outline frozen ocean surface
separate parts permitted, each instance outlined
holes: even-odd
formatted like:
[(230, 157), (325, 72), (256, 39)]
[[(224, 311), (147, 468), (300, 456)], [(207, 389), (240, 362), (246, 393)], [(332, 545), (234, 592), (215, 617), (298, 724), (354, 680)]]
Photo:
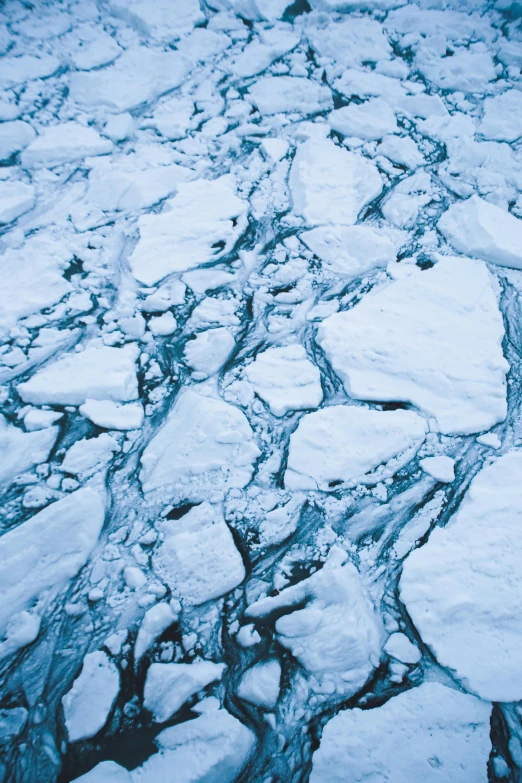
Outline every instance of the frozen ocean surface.
[(522, 1), (513, 0), (173, 0), (3, 0), (0, 11), (0, 783), (519, 783), (522, 779)]

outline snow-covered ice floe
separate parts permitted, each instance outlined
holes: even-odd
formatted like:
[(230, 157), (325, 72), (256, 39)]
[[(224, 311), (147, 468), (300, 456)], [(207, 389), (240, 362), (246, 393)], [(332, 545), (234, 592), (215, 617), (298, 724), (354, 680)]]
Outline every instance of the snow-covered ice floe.
[(522, 573), (519, 488), (522, 469), (522, 0), (3, 0), (0, 18), (0, 783), (501, 783), (522, 777)]

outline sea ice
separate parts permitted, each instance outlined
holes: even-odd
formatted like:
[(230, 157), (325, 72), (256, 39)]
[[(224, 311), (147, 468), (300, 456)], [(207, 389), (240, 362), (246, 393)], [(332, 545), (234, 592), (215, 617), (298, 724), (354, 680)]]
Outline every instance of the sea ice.
[(449, 667), (465, 688), (487, 700), (505, 702), (518, 701), (522, 696), (522, 677), (518, 663), (521, 638), (522, 602), (522, 577), (519, 554), (522, 543), (520, 470), (522, 465), (522, 452), (512, 451), (483, 468), (474, 478), (460, 507), (445, 528), (435, 528), (426, 544), (410, 554), (405, 562), (400, 584), (400, 595), (424, 642), (430, 647), (442, 666)]
[(171, 497), (195, 503), (205, 500), (208, 492), (221, 493), (230, 487), (243, 487), (250, 480), (253, 470), (253, 464), (260, 452), (253, 439), (252, 429), (243, 413), (235, 407), (218, 398), (208, 397), (190, 389), (181, 393), (165, 422), (143, 452), (140, 477), (145, 494), (157, 490), (166, 503)]
[(303, 218), (309, 227), (328, 224), (354, 225), (361, 210), (382, 192), (382, 180), (375, 165), (361, 155), (336, 146), (330, 139), (309, 139), (298, 148), (292, 164), (290, 176), (290, 185), (295, 213)]
[(385, 101), (379, 98), (375, 98), (361, 104), (352, 103), (339, 109), (332, 111), (328, 116), (328, 122), (332, 129), (347, 137), (354, 137), (368, 141), (381, 139), (388, 134), (393, 134), (399, 131), (394, 113)]
[(142, 216), (139, 220), (140, 239), (129, 260), (130, 267), (136, 278), (148, 285), (153, 285), (169, 274), (184, 271), (217, 259), (232, 248), (243, 227), (241, 217), (246, 211), (246, 203), (237, 197), (230, 177), (222, 177), (211, 181), (201, 180), (178, 184), (177, 194), (166, 205), (166, 209), (162, 213)]
[(350, 226), (342, 226), (320, 226), (300, 234), (300, 239), (323, 263), (323, 268), (336, 275), (349, 279), (365, 274), (376, 267), (385, 267), (388, 263), (395, 261), (397, 253), (393, 242), (384, 233), (373, 227), (364, 225)]
[(434, 682), (426, 683), (393, 697), (380, 707), (362, 710), (358, 708), (340, 711), (324, 727), (319, 749), (314, 754), (310, 783), (367, 783), (381, 781), (422, 781), (432, 783), (488, 783), (487, 764), (490, 751), (489, 737), (491, 705)]
[(152, 4), (143, 0), (132, 0), (128, 3), (121, 0), (110, 0), (109, 7), (114, 14), (120, 16), (134, 26), (138, 32), (156, 40), (168, 44), (174, 42), (184, 35), (192, 31), (195, 26), (205, 21), (205, 17), (200, 8), (199, 0), (185, 0), (179, 3), (173, 3), (168, 0), (157, 0)]
[(248, 669), (246, 671), (242, 678), (237, 691), (239, 697), (253, 705), (269, 710), (274, 708), (279, 698), (281, 675), (281, 666), (278, 660), (274, 659), (265, 662), (259, 663)]
[(522, 269), (522, 221), (495, 205), (482, 199), (478, 195), (474, 195), (465, 201), (457, 201), (442, 215), (437, 225), (439, 230), (453, 246), (458, 251), (497, 265)]
[(17, 390), (23, 401), (34, 404), (83, 405), (88, 399), (101, 400), (111, 400), (115, 402), (130, 402), (138, 397), (135, 361), (137, 356), (136, 345), (129, 344), (123, 348), (115, 348), (103, 346), (90, 346), (81, 351), (68, 354), (38, 371), (27, 381), (18, 385)]
[(206, 502), (193, 508), (179, 520), (166, 520), (157, 524), (163, 538), (153, 557), (153, 568), (158, 577), (182, 598), (183, 602), (198, 605), (220, 597), (238, 586), (245, 577), (245, 568), (229, 528), (218, 510)]
[(83, 159), (88, 156), (106, 155), (112, 151), (113, 145), (111, 140), (101, 137), (94, 128), (81, 125), (77, 122), (73, 121), (51, 126), (30, 143), (22, 153), (21, 160), (24, 168), (49, 168)]
[(16, 219), (34, 207), (35, 198), (34, 187), (19, 181), (0, 181), (0, 224), (7, 224)]
[(330, 89), (326, 85), (300, 77), (284, 76), (267, 76), (256, 80), (250, 88), (246, 97), (259, 111), (263, 115), (271, 115), (286, 112), (296, 112), (306, 115), (315, 114), (332, 108), (333, 104)]
[(276, 416), (283, 416), (291, 410), (305, 410), (319, 407), (323, 397), (319, 370), (307, 357), (305, 349), (299, 343), (272, 349), (257, 354), (254, 362), (247, 366), (245, 373), (254, 390), (269, 406), (272, 413)]
[(340, 485), (375, 484), (393, 474), (412, 458), (424, 440), (427, 428), (425, 420), (412, 411), (378, 411), (350, 405), (333, 405), (304, 416), (291, 437), (285, 481), (285, 487), (289, 489), (314, 489), (330, 491)]
[(489, 271), (482, 262), (464, 258), (443, 257), (432, 268), (422, 271), (413, 267), (410, 275), (370, 294), (350, 310), (332, 315), (320, 324), (316, 338), (351, 397), (364, 400), (409, 402), (436, 419), (442, 433), (471, 433), (488, 429), (506, 417), (506, 373), (509, 367), (502, 353), (503, 325)]
[(69, 742), (73, 743), (83, 739), (94, 737), (105, 725), (119, 692), (120, 686), (119, 672), (116, 666), (103, 651), (96, 651), (86, 655), (83, 661), (82, 670), (70, 689), (64, 696), (62, 700), (66, 730), (68, 735)]
[(180, 664), (172, 663), (168, 664), (156, 663), (151, 665), (147, 671), (144, 689), (144, 707), (152, 713), (155, 722), (162, 723), (170, 719), (188, 699), (211, 683), (220, 680), (226, 666), (208, 661), (197, 660), (189, 664)]

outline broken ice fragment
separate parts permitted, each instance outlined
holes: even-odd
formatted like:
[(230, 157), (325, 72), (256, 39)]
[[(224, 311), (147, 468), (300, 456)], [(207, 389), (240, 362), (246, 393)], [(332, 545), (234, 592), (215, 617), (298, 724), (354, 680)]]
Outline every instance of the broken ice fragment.
[(320, 324), (316, 339), (344, 384), (348, 395), (363, 400), (410, 402), (436, 419), (441, 433), (471, 433), (487, 429), (506, 418), (506, 375), (508, 365), (502, 354), (503, 324), (490, 274), (483, 263), (472, 259), (444, 257), (426, 271), (415, 269), (412, 274), (370, 294), (350, 310), (332, 315)]
[(22, 164), (24, 168), (49, 168), (66, 163), (77, 161), (89, 156), (103, 155), (112, 151), (113, 145), (111, 141), (100, 136), (93, 128), (72, 121), (65, 123), (51, 126), (45, 129), (42, 134), (32, 141), (22, 154)]
[(108, 400), (97, 400), (88, 398), (85, 402), (79, 409), (80, 414), (91, 420), (96, 425), (107, 429), (122, 430), (129, 430), (138, 429), (142, 426), (144, 415), (143, 407), (139, 402), (126, 404), (122, 404)]
[(348, 405), (333, 405), (304, 416), (291, 437), (287, 468), (285, 475), (285, 487), (289, 489), (317, 489), (323, 491), (330, 491), (339, 485), (354, 486), (360, 483), (374, 484), (392, 475), (412, 458), (424, 440), (427, 428), (425, 420), (412, 411), (379, 411)]
[(281, 666), (278, 660), (274, 659), (269, 661), (257, 664), (252, 667), (247, 669), (240, 682), (237, 693), (240, 698), (254, 705), (267, 709), (273, 709), (278, 701), (280, 688), (281, 672)]
[(142, 657), (152, 646), (159, 637), (174, 623), (178, 621), (178, 615), (166, 601), (153, 606), (146, 611), (139, 630), (134, 649), (134, 662), (136, 668)]
[(269, 349), (257, 355), (255, 361), (246, 368), (245, 373), (255, 391), (269, 406), (272, 413), (276, 416), (284, 416), (289, 410), (304, 410), (318, 407), (322, 400), (323, 396), (319, 370), (307, 357), (305, 349), (299, 344), (292, 345)]
[(150, 666), (147, 672), (144, 690), (144, 707), (152, 713), (155, 722), (161, 723), (170, 719), (190, 697), (202, 690), (205, 686), (220, 679), (226, 667), (225, 664), (218, 664), (202, 660), (197, 660), (189, 664), (179, 664), (173, 663), (167, 664), (155, 663)]
[(153, 567), (156, 574), (163, 581), (187, 603), (197, 605), (218, 598), (234, 589), (244, 579), (245, 570), (241, 556), (236, 547), (231, 533), (223, 518), (216, 509), (205, 502), (191, 510), (178, 520), (166, 520), (159, 525), (164, 537), (153, 557)]
[(424, 642), (429, 645), (440, 664), (449, 667), (465, 688), (487, 700), (512, 702), (522, 698), (522, 676), (519, 663), (522, 609), (522, 573), (520, 567), (520, 552), (522, 543), (520, 471), (522, 467), (522, 452), (512, 451), (481, 470), (473, 480), (459, 509), (445, 528), (435, 528), (426, 544), (410, 554), (405, 562), (400, 584), (400, 595)]
[(408, 782), (421, 780), (425, 783), (453, 783), (457, 780), (468, 783), (488, 783), (487, 764), (491, 747), (489, 736), (491, 705), (435, 682), (426, 682), (419, 686), (393, 697), (380, 707), (362, 710), (358, 708), (341, 711), (330, 720), (324, 728), (319, 749), (314, 754), (310, 783), (360, 783), (372, 781)]
[(311, 139), (301, 144), (297, 151), (292, 164), (290, 176), (290, 185), (295, 213), (305, 219), (306, 224), (310, 227), (327, 224), (354, 225), (362, 209), (381, 193), (383, 184), (376, 166), (361, 155), (337, 146), (328, 139)]
[(119, 692), (120, 686), (120, 679), (117, 667), (103, 651), (98, 651), (87, 654), (84, 659), (81, 673), (74, 682), (71, 689), (66, 693), (62, 700), (65, 721), (69, 742), (73, 743), (77, 741), (95, 736), (105, 725)]
[(137, 349), (135, 345), (130, 344), (121, 349), (103, 346), (88, 346), (82, 351), (69, 353), (38, 371), (27, 381), (18, 385), (17, 390), (24, 402), (35, 404), (82, 405), (89, 399), (108, 400), (123, 402), (128, 402), (138, 397), (135, 361), (137, 357)]
[(466, 200), (456, 202), (440, 217), (437, 227), (456, 250), (491, 263), (518, 269), (522, 269), (522, 220), (518, 219), (506, 211), (489, 202), (483, 200), (477, 194)]
[(376, 267), (384, 267), (389, 263), (395, 260), (397, 253), (393, 242), (381, 231), (371, 226), (361, 225), (351, 226), (329, 225), (314, 228), (301, 234), (299, 238), (310, 250), (322, 260), (324, 269), (334, 274), (350, 279), (364, 274)]

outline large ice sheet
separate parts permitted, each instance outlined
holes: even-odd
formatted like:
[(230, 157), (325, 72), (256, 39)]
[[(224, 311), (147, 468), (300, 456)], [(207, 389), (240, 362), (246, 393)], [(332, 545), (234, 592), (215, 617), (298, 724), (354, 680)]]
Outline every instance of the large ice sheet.
[(522, 698), (522, 678), (519, 665), (519, 654), (522, 630), (522, 575), (520, 557), (522, 539), (520, 471), (522, 466), (522, 452), (512, 451), (485, 467), (473, 480), (461, 506), (445, 528), (436, 528), (425, 545), (412, 553), (405, 562), (400, 585), (401, 597), (425, 643), (429, 645), (440, 663), (450, 668), (465, 688), (487, 700), (512, 702)]
[(489, 732), (491, 705), (435, 682), (428, 682), (392, 698), (380, 707), (362, 710), (357, 708), (340, 712), (327, 723), (323, 730), (320, 747), (314, 754), (310, 783), (367, 783), (374, 782), (405, 783), (420, 780), (431, 783), (485, 783), (488, 779), (487, 766), (490, 750)]
[(488, 429), (505, 418), (506, 412), (506, 375), (508, 365), (502, 354), (503, 324), (489, 272), (483, 263), (472, 259), (443, 257), (431, 268), (424, 271), (412, 267), (411, 274), (367, 296), (352, 309), (329, 317), (319, 327), (317, 340), (344, 383), (347, 393), (356, 399), (380, 401), (395, 401), (411, 403), (436, 420), (438, 428), (445, 433), (470, 433)]

